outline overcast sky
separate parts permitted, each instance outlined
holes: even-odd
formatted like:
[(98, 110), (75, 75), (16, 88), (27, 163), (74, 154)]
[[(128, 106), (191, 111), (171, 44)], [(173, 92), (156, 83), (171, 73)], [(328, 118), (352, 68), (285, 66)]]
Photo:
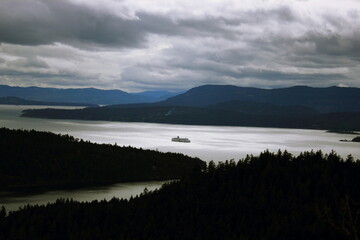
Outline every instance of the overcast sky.
[(341, 84), (360, 88), (360, 0), (354, 0), (296, 0), (291, 1), (281, 0), (238, 0), (234, 1), (220, 0), (63, 0), (0, 0), (0, 84), (16, 86), (30, 86), (72, 88), (94, 87), (105, 89), (119, 89), (131, 92), (150, 90), (182, 90), (205, 84), (230, 84), (234, 85), (267, 88), (275, 88), (302, 85), (323, 87)]

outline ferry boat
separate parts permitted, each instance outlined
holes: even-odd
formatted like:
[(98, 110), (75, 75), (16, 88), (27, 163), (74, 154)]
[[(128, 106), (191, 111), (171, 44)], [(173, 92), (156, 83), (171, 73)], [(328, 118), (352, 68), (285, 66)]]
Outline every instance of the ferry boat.
[(174, 142), (177, 142), (190, 143), (190, 140), (187, 138), (180, 138), (178, 135), (177, 137), (170, 139)]

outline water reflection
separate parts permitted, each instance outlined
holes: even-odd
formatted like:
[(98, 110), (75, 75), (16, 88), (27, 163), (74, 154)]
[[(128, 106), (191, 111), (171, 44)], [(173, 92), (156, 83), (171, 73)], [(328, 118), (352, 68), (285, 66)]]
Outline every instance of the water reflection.
[(50, 202), (55, 202), (58, 198), (71, 199), (82, 201), (104, 200), (109, 200), (113, 198), (113, 197), (129, 199), (131, 196), (135, 196), (143, 192), (146, 187), (149, 190), (154, 190), (160, 188), (165, 181), (151, 181), (149, 182), (144, 182), (122, 183), (105, 186), (93, 187), (89, 188), (71, 189), (52, 191), (44, 191), (14, 192), (0, 192), (0, 206), (4, 205), (7, 211), (11, 211), (18, 210), (18, 208), (28, 204), (40, 204), (38, 205), (46, 204)]
[[(33, 129), (73, 135), (73, 136), (94, 142), (101, 143), (108, 143), (112, 144), (116, 143), (121, 146), (132, 146), (140, 148), (157, 150), (167, 152), (179, 152), (206, 160), (223, 161), (229, 159), (239, 159), (245, 157), (247, 153), (256, 155), (265, 150), (276, 151), (279, 149), (286, 150), (294, 154), (298, 154), (303, 151), (316, 150), (322, 149), (325, 153), (334, 150), (344, 157), (351, 154), (357, 159), (360, 158), (360, 152), (359, 143), (345, 142), (340, 142), (339, 139), (352, 139), (354, 135), (330, 133), (320, 130), (287, 129), (271, 128), (243, 127), (201, 126), (161, 124), (94, 121), (58, 120), (23, 118), (19, 117), (21, 110), (29, 108), (45, 108), (42, 106), (0, 106), (0, 126), (15, 128)], [(188, 144), (176, 142), (172, 142), (171, 137), (180, 136), (189, 138), (192, 142)]]
[[(44, 108), (44, 106), (14, 106), (0, 105), (0, 127), (31, 129), (72, 135), (77, 138), (99, 143), (116, 143), (120, 146), (132, 146), (145, 149), (154, 149), (165, 152), (179, 152), (206, 160), (223, 161), (229, 159), (237, 160), (251, 154), (257, 155), (266, 149), (271, 151), (286, 150), (294, 154), (299, 154), (300, 152), (320, 149), (326, 153), (334, 150), (343, 157), (352, 154), (356, 159), (360, 159), (360, 152), (359, 143), (347, 142), (340, 142), (339, 139), (352, 139), (355, 135), (330, 133), (320, 130), (286, 129), (249, 127), (196, 126), (163, 124), (92, 121), (58, 120), (23, 118), (19, 117), (23, 109), (36, 108)], [(27, 203), (34, 204), (44, 204), (60, 197), (65, 198), (72, 198), (82, 201), (90, 201), (96, 199), (110, 199), (114, 196), (127, 198), (132, 195), (141, 193), (146, 186), (149, 190), (162, 184), (151, 182), (149, 183), (134, 183), (118, 184), (102, 188), (96, 188), (67, 191), (54, 191), (43, 193), (17, 196), (3, 193), (0, 197), (0, 205), (5, 204), (9, 209), (14, 210)], [(180, 136), (189, 138), (191, 143), (172, 142), (171, 137)]]

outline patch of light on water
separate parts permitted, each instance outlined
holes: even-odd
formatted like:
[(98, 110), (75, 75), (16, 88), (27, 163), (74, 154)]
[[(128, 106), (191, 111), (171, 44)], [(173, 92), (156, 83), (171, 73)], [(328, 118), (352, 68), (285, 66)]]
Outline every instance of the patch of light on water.
[[(327, 153), (334, 150), (344, 157), (351, 153), (356, 158), (360, 158), (360, 150), (358, 143), (344, 142), (338, 141), (341, 139), (353, 139), (353, 135), (330, 133), (323, 131), (315, 130), (293, 129), (269, 128), (245, 127), (203, 126), (179, 125), (165, 124), (91, 121), (65, 120), (58, 120), (23, 118), (19, 117), (21, 110), (28, 108), (30, 106), (0, 106), (0, 124), (5, 127), (16, 128), (33, 129), (73, 135), (74, 137), (99, 143), (116, 144), (120, 146), (131, 146), (139, 148), (157, 150), (167, 152), (179, 152), (206, 160), (223, 161), (229, 159), (239, 159), (245, 157), (247, 153), (257, 155), (266, 149), (271, 151), (286, 150), (294, 154), (298, 154), (303, 151), (316, 150), (320, 149)], [(172, 142), (170, 139), (177, 136), (190, 138), (191, 143), (186, 143)], [(37, 105), (36, 108), (42, 108)]]

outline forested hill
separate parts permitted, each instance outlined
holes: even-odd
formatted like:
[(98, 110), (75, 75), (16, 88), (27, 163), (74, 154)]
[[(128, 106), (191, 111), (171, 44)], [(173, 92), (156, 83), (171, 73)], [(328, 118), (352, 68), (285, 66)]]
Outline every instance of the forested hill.
[[(360, 131), (360, 112), (338, 113), (317, 113), (310, 109), (301, 107), (267, 107), (260, 104), (253, 104), (254, 108), (243, 107), (244, 111), (237, 111), (229, 109), (222, 109), (215, 105), (206, 108), (200, 107), (172, 106), (160, 106), (152, 107), (148, 106), (126, 107), (107, 107), (89, 108), (73, 110), (57, 109), (44, 109), (24, 110), (21, 116), (26, 117), (56, 119), (100, 120), (111, 121), (136, 122), (166, 123), (173, 124), (206, 125), (235, 126), (270, 127), (285, 128), (312, 129), (320, 129), (327, 130), (331, 129)], [(237, 104), (238, 109), (243, 106)], [(233, 107), (230, 104), (225, 106)]]
[(66, 89), (54, 88), (28, 87), (16, 87), (4, 85), (0, 85), (0, 97), (8, 97), (8, 96), (21, 98), (34, 101), (49, 102), (78, 103), (85, 103), (99, 105), (121, 104), (134, 103), (153, 102), (160, 101), (178, 94), (180, 94), (175, 92), (159, 91), (149, 91), (138, 93), (130, 93), (119, 90), (105, 90), (93, 88)]
[(271, 153), (265, 152), (257, 157), (250, 156), (238, 162), (230, 161), (216, 165), (210, 162), (205, 171), (197, 171), (175, 183), (167, 184), (157, 191), (128, 200), (95, 201), (91, 203), (81, 203), (68, 200), (60, 200), (55, 203), (44, 206), (27, 207), (6, 217), (4, 210), (0, 216), (0, 239), (145, 239), (168, 240), (219, 239), (311, 240), (359, 240), (360, 226), (360, 162), (348, 157), (345, 161), (334, 153), (325, 156), (320, 152), (306, 152), (295, 158), (286, 152)]
[(0, 97), (0, 104), (13, 105), (31, 105), (50, 106), (74, 106), (91, 107), (95, 107), (99, 105), (93, 104), (84, 103), (80, 103), (60, 102), (46, 102), (40, 101), (28, 100), (16, 97)]
[(191, 89), (184, 93), (168, 99), (162, 102), (162, 105), (173, 106), (173, 105), (182, 106), (193, 106), (202, 107), (217, 103), (219, 105), (224, 102), (233, 101), (256, 103), (264, 103), (282, 106), (302, 106), (311, 108), (322, 113), (337, 112), (360, 112), (360, 88), (329, 87), (325, 88), (316, 88), (304, 86), (296, 86), (288, 88), (270, 89), (266, 89), (243, 87), (228, 85), (205, 85)]
[(105, 184), (119, 182), (176, 179), (190, 172), (195, 168), (204, 166), (204, 162), (196, 158), (192, 158), (181, 154), (171, 153), (162, 153), (157, 151), (137, 149), (130, 147), (121, 147), (108, 144), (96, 144), (86, 141), (80, 140), (68, 135), (57, 135), (53, 133), (21, 130), (11, 130), (4, 128), (0, 128), (0, 189), (48, 186), (50, 187), (90, 185)]
[(182, 94), (157, 103), (129, 104), (114, 105), (89, 109), (73, 110), (29, 110), (23, 112), (23, 116), (28, 117), (63, 119), (98, 120), (137, 122), (172, 123), (177, 124), (206, 125), (241, 126), (272, 127), (315, 129), (360, 130), (360, 89), (335, 87), (323, 88), (314, 88), (301, 86), (278, 89), (263, 89), (232, 86), (205, 85), (190, 90)]

